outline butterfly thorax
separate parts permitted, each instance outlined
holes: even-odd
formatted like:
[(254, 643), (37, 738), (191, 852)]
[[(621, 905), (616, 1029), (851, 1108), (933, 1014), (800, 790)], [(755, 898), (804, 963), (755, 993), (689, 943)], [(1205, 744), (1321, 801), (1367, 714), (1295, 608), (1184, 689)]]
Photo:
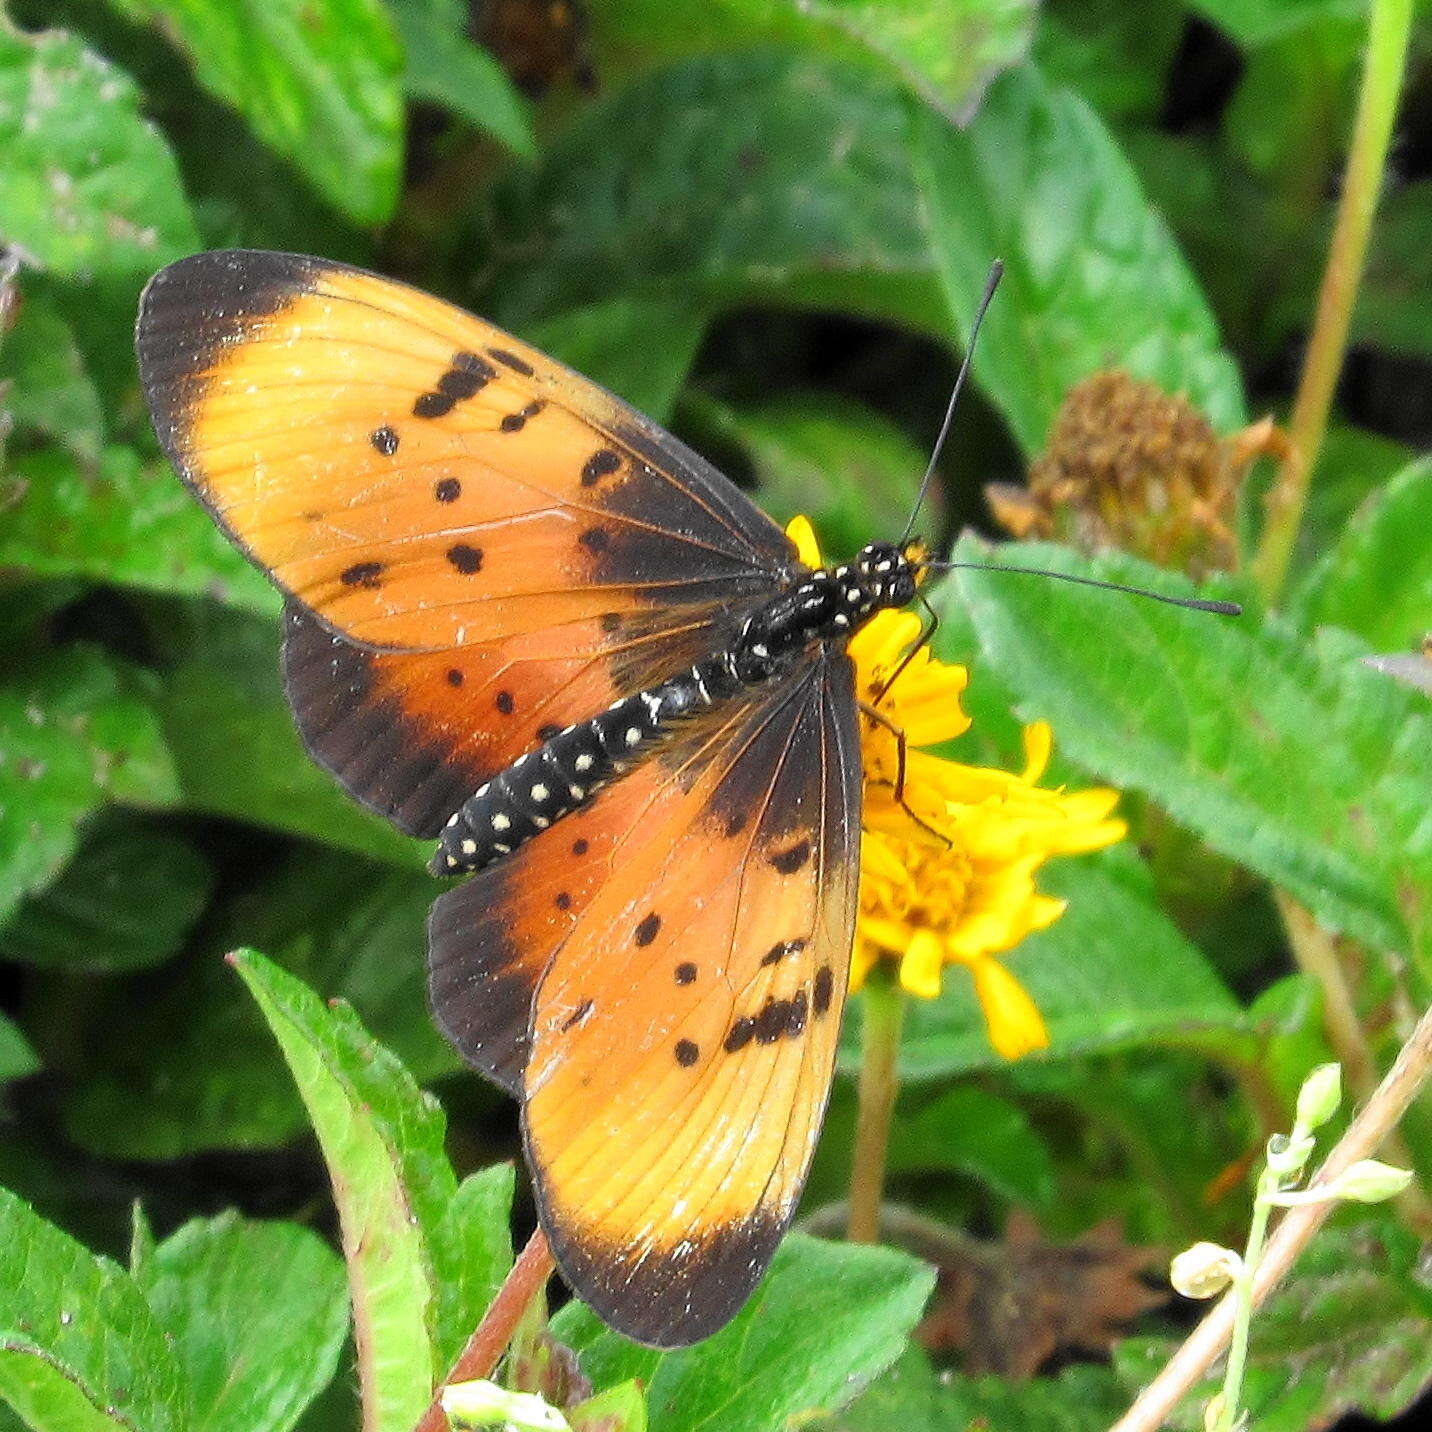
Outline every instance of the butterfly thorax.
[(448, 821), (429, 869), (436, 875), (453, 875), (489, 866), (585, 803), (693, 717), (786, 675), (814, 644), (844, 642), (880, 610), (906, 605), (916, 593), (915, 551), (880, 543), (865, 546), (852, 564), (807, 572), (749, 614), (730, 645), (654, 686), (618, 701), (587, 721), (566, 727), (482, 786)]

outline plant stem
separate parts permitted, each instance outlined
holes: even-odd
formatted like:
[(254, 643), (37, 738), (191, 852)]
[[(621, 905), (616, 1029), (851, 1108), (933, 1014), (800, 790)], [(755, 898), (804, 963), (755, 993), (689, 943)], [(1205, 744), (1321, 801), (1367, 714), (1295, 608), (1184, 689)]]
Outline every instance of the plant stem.
[(1345, 176), (1312, 331), (1289, 426), (1290, 448), (1268, 497), (1267, 519), (1251, 569), (1265, 602), (1273, 604), (1283, 588), (1305, 505), (1310, 478), (1322, 445), (1336, 381), (1341, 370), (1355, 297), (1362, 277), (1371, 225), (1377, 203), (1405, 66), (1414, 0), (1374, 0), (1359, 97)]
[(1254, 1280), (1261, 1258), (1272, 1206), (1267, 1196), (1277, 1190), (1278, 1180), (1266, 1167), (1260, 1174), (1241, 1271), (1233, 1289), (1234, 1313), (1228, 1361), (1222, 1391), (1221, 1411), (1214, 1432), (1231, 1432), (1236, 1424), (1241, 1398), (1253, 1309)]
[[(1311, 1189), (1333, 1181), (1354, 1163), (1373, 1154), (1432, 1074), (1432, 1011), (1426, 1011), (1385, 1078), (1307, 1186)], [(1211, 1366), (1227, 1344), (1235, 1321), (1237, 1295), (1227, 1295), (1205, 1318), (1109, 1432), (1154, 1432)], [(1331, 1200), (1289, 1209), (1273, 1232), (1250, 1286), (1250, 1308), (1256, 1308), (1281, 1281), (1297, 1257), (1337, 1203)]]
[(847, 1233), (848, 1241), (870, 1243), (878, 1241), (890, 1125), (899, 1085), (898, 1062), (905, 997), (893, 970), (880, 963), (871, 970), (864, 988), (862, 1058), (858, 1087), (858, 1110), (850, 1188), (850, 1206)]
[(452, 1384), (491, 1376), (528, 1308), (542, 1292), (555, 1266), (545, 1235), (540, 1227), (532, 1235), (476, 1329), (435, 1393), (432, 1401), (417, 1425), (415, 1432), (447, 1432), (448, 1424), (441, 1400), (443, 1389)]

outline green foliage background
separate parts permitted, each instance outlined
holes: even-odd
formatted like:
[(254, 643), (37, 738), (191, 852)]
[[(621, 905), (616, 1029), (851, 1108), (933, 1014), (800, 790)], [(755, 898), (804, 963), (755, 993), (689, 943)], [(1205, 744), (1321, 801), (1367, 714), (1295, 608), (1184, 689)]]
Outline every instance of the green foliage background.
[[(724, 463), (779, 519), (806, 510), (837, 552), (899, 529), (991, 258), (1008, 262), (943, 474), (946, 532), (988, 525), (981, 484), (1019, 480), (1072, 384), (1111, 363), (1190, 398), (1223, 434), (1289, 403), (1326, 245), (1367, 20), (1355, 0), (591, 0), (551, 81), (533, 98), (480, 42), (495, 6), (436, 0), (0, 0), (0, 1187), (0, 1423), (63, 1432), (332, 1432), (357, 1425), (349, 1309), (373, 1335), (371, 1427), (406, 1432), (510, 1262), (509, 1211), (530, 1228), (510, 1105), (466, 1075), (427, 1021), (422, 986), (423, 852), (347, 802), (302, 756), (278, 690), (276, 599), (184, 494), (156, 450), (137, 391), (130, 336), (138, 290), (159, 265), (200, 248), (243, 245), (322, 253), (397, 274), (493, 317), (627, 397)], [(941, 656), (971, 665), (974, 728), (952, 755), (1015, 764), (1021, 720), (1054, 724), (1057, 780), (1120, 785), (1135, 836), (1118, 849), (1052, 866), (1044, 883), (1070, 910), (1009, 960), (1050, 1024), (1048, 1055), (1002, 1066), (959, 972), (907, 1021), (891, 1193), (948, 1224), (991, 1235), (1019, 1208), (1060, 1239), (1114, 1216), (1131, 1241), (1173, 1250), (1201, 1236), (1237, 1241), (1247, 1205), (1219, 1176), (1275, 1125), (1303, 1073), (1326, 1057), (1318, 984), (1294, 964), (1270, 892), (1283, 891), (1339, 941), (1374, 1056), (1389, 1058), (1432, 977), (1432, 706), (1359, 658), (1411, 649), (1432, 626), (1432, 378), (1432, 43), (1421, 29), (1340, 399), (1286, 597), (1266, 612), (1236, 574), (1210, 588), (1251, 604), (1236, 624), (1064, 587), (965, 573), (941, 591)], [(1112, 1355), (1023, 1382), (935, 1369), (907, 1340), (931, 1285), (913, 1257), (791, 1238), (753, 1305), (710, 1344), (665, 1358), (627, 1345), (571, 1305), (554, 1322), (600, 1390), (642, 1379), (652, 1428), (762, 1432), (825, 1414), (852, 1431), (1107, 1426), (1177, 1335), (1178, 1310), (1154, 1313)], [(1432, 1373), (1415, 1234), (1391, 1211), (1338, 1218), (1315, 1259), (1259, 1325), (1250, 1400), (1259, 1428), (1321, 1428), (1349, 1408), (1396, 1414)], [(1188, 582), (1138, 559), (1032, 546), (1007, 558), (1183, 592)], [(850, 1157), (853, 1095), (839, 1080), (806, 1211), (841, 1198)], [(1432, 1121), (1421, 1107), (1406, 1128), (1424, 1180), (1432, 1168)], [(349, 1258), (345, 1285), (324, 1161), (335, 1169)]]

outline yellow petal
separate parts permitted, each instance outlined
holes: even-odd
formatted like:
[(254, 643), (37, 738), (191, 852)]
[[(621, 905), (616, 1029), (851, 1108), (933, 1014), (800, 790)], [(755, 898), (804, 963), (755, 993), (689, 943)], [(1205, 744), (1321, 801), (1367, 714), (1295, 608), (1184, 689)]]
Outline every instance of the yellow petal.
[(1050, 1042), (1044, 1021), (1033, 1001), (1018, 980), (996, 959), (979, 960), (972, 968), (976, 993), (986, 1019), (991, 1044), (1003, 1058), (1012, 1060), (1036, 1050), (1047, 1048)]
[(803, 564), (813, 569), (819, 569), (823, 564), (815, 532), (808, 518), (802, 514), (797, 514), (788, 524), (785, 530), (787, 536), (796, 547), (798, 558)]
[(1045, 772), (1052, 752), (1052, 729), (1046, 721), (1038, 721), (1024, 727), (1023, 740), (1026, 762), (1023, 779), (1032, 784), (1038, 781)]
[(944, 952), (941, 941), (930, 930), (920, 930), (915, 932), (900, 963), (900, 984), (909, 994), (928, 999), (937, 999), (941, 992), (941, 974)]

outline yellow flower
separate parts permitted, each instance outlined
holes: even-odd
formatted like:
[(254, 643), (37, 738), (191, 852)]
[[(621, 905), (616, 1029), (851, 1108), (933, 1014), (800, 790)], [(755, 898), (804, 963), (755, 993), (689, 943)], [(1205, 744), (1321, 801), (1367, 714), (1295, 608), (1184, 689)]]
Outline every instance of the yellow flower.
[[(1118, 792), (1102, 789), (1071, 793), (1039, 787), (1053, 748), (1050, 729), (1043, 721), (1025, 727), (1025, 768), (1018, 773), (961, 764), (916, 748), (953, 740), (971, 725), (959, 702), (969, 678), (964, 668), (939, 661), (926, 647), (904, 661), (920, 631), (920, 620), (910, 612), (881, 612), (850, 641), (859, 696), (891, 724), (862, 716), (865, 804), (859, 917), (850, 988), (856, 989), (880, 960), (898, 961), (900, 983), (907, 992), (925, 998), (938, 998), (946, 965), (968, 968), (995, 1050), (1009, 1060), (1048, 1045), (1047, 1030), (1033, 1000), (997, 957), (1059, 918), (1065, 902), (1038, 893), (1036, 871), (1050, 856), (1094, 850), (1123, 838), (1127, 827), (1111, 815)], [(809, 522), (798, 516), (787, 529), (807, 565), (821, 564)], [(900, 744), (891, 727), (903, 731), (907, 745), (902, 800), (895, 800)]]

